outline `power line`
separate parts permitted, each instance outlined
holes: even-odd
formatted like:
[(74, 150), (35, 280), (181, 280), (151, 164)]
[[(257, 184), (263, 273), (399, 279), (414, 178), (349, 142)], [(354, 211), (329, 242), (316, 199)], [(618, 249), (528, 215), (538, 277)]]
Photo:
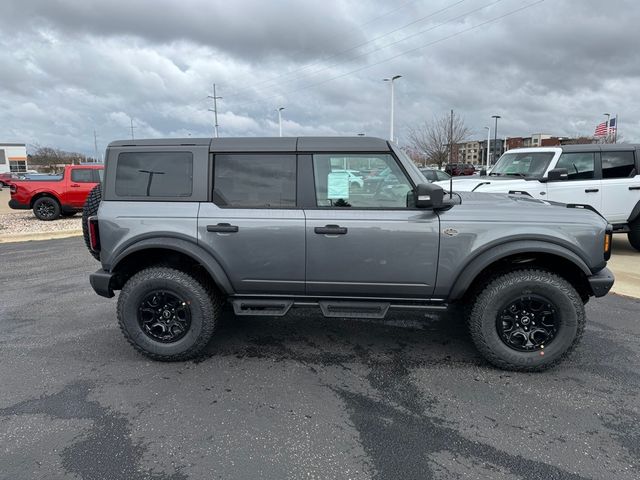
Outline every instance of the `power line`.
[[(242, 87), (234, 93), (227, 95), (227, 99), (233, 97), (238, 96), (239, 94), (248, 90), (254, 90), (256, 86), (264, 85), (266, 83), (274, 82), (282, 78), (290, 76), (314, 66), (320, 65), (327, 61), (340, 56), (388, 36), (403, 29), (437, 15), (467, 1), (468, 0), (460, 0), (448, 6), (438, 10), (418, 19), (412, 21), (400, 27), (394, 29), (370, 40), (361, 43), (349, 48), (323, 58), (320, 61), (308, 64), (293, 70), (259, 82), (255, 84)], [(297, 79), (293, 79), (284, 83), (289, 83)], [(312, 72), (311, 75), (315, 75), (317, 72)], [(271, 88), (268, 86), (260, 89)], [(492, 4), (480, 8), (486, 8)], [(474, 13), (478, 9), (468, 13)], [(361, 55), (353, 58), (352, 60), (361, 56)], [(325, 70), (321, 68), (318, 72)]]
[(497, 21), (530, 8), (543, 2), (546, 0), (538, 0), (536, 1), (501, 15), (482, 22), (452, 34), (432, 41), (422, 45), (402, 52), (387, 58), (333, 77), (298, 88), (285, 93), (266, 97), (239, 105), (235, 108), (240, 108), (274, 98), (286, 94), (291, 94), (333, 81), (347, 76), (387, 62), (405, 55), (422, 49), (458, 36), (486, 25)]

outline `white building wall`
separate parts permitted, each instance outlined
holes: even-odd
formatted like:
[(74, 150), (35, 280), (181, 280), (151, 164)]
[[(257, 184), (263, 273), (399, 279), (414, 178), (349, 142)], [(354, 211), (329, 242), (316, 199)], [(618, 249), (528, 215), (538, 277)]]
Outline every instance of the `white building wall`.
[(11, 171), (26, 171), (28, 168), (26, 146), (23, 144), (4, 144), (0, 143), (0, 173), (7, 173)]

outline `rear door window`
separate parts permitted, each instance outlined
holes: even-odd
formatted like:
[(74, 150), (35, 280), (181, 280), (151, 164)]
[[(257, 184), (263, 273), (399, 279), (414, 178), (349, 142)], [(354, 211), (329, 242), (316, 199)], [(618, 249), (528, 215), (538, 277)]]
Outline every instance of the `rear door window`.
[(118, 196), (125, 197), (188, 197), (192, 195), (193, 177), (193, 154), (189, 152), (123, 152), (118, 155), (115, 189)]
[(93, 183), (94, 181), (93, 176), (92, 169), (81, 169), (75, 168), (77, 169), (72, 169), (71, 174), (71, 181), (78, 183)]
[(213, 198), (216, 205), (223, 207), (248, 208), (294, 208), (296, 204), (296, 155), (288, 154), (217, 154), (214, 158), (214, 182)]
[(601, 152), (602, 164), (602, 173), (603, 179), (616, 178), (626, 178), (631, 177), (637, 174), (635, 166), (635, 161), (633, 151), (620, 151), (616, 152)]

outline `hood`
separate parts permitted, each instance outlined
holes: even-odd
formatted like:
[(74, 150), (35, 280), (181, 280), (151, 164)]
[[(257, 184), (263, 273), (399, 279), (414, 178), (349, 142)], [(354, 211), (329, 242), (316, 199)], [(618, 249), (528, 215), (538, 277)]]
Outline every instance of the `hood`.
[[(454, 177), (453, 184), (453, 192), (477, 191), (479, 190), (486, 191), (507, 192), (510, 190), (522, 190), (538, 180), (524, 180), (526, 179), (510, 176), (506, 177), (490, 176), (473, 176), (469, 177)], [(439, 181), (434, 183), (440, 186), (444, 189), (448, 191), (449, 187), (449, 181)]]

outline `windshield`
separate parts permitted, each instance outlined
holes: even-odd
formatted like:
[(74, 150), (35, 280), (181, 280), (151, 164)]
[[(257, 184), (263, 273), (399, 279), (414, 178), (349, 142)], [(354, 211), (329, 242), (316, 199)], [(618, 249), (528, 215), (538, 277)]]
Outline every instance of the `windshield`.
[(542, 177), (555, 153), (553, 152), (513, 152), (502, 155), (496, 164), (491, 170), (490, 176), (504, 176), (533, 177), (538, 178)]

